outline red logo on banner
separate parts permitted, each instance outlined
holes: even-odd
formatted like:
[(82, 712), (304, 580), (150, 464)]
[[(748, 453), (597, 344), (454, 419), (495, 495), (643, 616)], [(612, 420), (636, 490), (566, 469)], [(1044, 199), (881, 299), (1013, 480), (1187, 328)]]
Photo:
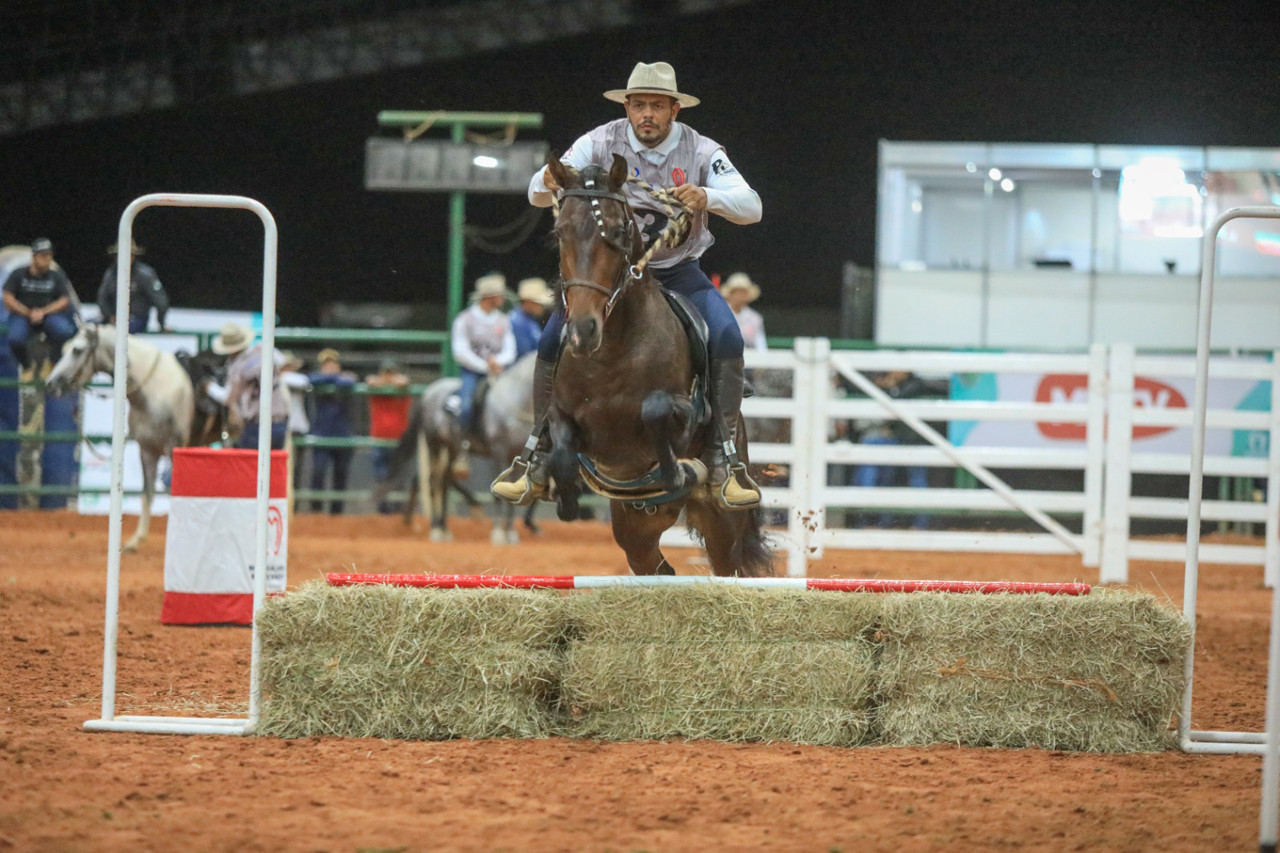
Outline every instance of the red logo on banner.
[(284, 522), (282, 514), (276, 506), (269, 506), (267, 512), (268, 537), (271, 542), (271, 553), (278, 556), (281, 550), (284, 531)]
[(675, 186), (682, 186), (686, 181), (686, 174), (682, 168), (674, 168), (672, 174), (672, 176)]
[[(1087, 399), (1088, 376), (1081, 374), (1048, 374), (1043, 377), (1038, 385), (1035, 398), (1037, 403), (1084, 403)], [(1167, 384), (1143, 377), (1136, 377), (1134, 393), (1136, 408), (1187, 408), (1187, 403), (1181, 392)], [(1057, 440), (1084, 441), (1086, 437), (1086, 424), (1080, 423), (1037, 422), (1037, 429), (1046, 439)], [(1172, 431), (1173, 427), (1157, 426), (1134, 426), (1133, 439), (1147, 438)]]

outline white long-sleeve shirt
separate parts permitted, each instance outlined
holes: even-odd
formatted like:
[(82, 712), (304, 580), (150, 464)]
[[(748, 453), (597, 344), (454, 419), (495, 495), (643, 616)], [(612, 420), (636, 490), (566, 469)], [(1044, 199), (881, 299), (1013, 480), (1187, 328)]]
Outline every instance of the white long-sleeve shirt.
[(508, 317), (500, 309), (485, 313), (477, 302), (457, 315), (451, 329), (451, 352), (459, 365), (469, 370), (483, 374), (489, 371), (488, 359), (494, 357), (504, 369), (514, 363), (516, 356), (516, 342)]

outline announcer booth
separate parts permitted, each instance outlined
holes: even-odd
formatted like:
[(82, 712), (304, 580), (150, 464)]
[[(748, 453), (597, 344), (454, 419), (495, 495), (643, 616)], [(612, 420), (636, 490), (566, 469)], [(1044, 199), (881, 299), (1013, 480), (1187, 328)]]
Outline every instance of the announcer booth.
[[(257, 451), (201, 448), (178, 448), (174, 450), (169, 522), (165, 548), (164, 593), (161, 622), (168, 625), (252, 624), (256, 503)], [(287, 507), (287, 452), (271, 451), (266, 572), (267, 594), (284, 593), (287, 581), (288, 512)]]

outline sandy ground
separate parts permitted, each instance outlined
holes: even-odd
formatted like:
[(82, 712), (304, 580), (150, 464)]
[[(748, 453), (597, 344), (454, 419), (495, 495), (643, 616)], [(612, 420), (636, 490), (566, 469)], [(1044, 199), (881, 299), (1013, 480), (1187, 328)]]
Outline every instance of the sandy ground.
[[(1245, 850), (1257, 844), (1260, 758), (1191, 756), (1176, 753), (1103, 756), (1032, 750), (818, 748), (785, 744), (736, 745), (705, 742), (611, 744), (570, 740), (413, 742), (333, 739), (286, 740), (86, 733), (80, 724), (99, 715), (107, 521), (65, 512), (3, 512), (0, 523), (0, 850), (42, 851), (257, 850), (686, 851), (768, 849), (835, 851), (991, 850)], [(548, 523), (541, 538), (511, 549), (489, 546), (486, 525), (463, 520), (453, 543), (433, 544), (389, 517), (299, 517), (290, 530), (290, 579), (294, 584), (328, 571), (411, 571), (618, 574), (625, 566), (604, 525)], [(118, 713), (191, 715), (243, 713), (247, 698), (249, 631), (241, 628), (166, 628), (158, 623), (163, 584), (164, 524), (162, 518), (141, 553), (124, 558)], [(1269, 596), (1260, 583), (1260, 569), (1208, 566), (1202, 576), (1198, 641), (1195, 728), (1262, 729)], [(811, 565), (812, 576), (1096, 581), (1094, 574), (1069, 557), (833, 552)], [(1182, 566), (1138, 562), (1133, 584), (1181, 604)], [(674, 552), (678, 572), (700, 572), (689, 552)]]

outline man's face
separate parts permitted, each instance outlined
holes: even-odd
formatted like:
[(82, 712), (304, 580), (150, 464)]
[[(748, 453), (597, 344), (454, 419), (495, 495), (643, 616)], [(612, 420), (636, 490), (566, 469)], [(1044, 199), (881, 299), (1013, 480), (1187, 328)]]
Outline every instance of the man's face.
[(539, 302), (531, 300), (522, 300), (522, 306), (524, 311), (531, 316), (540, 318), (545, 314), (546, 310), (545, 306)]
[(626, 109), (629, 122), (638, 139), (647, 147), (652, 148), (662, 143), (670, 133), (672, 123), (678, 114), (680, 107), (678, 101), (672, 97), (658, 94), (636, 93), (626, 97)]
[(52, 260), (52, 252), (41, 252), (33, 255), (30, 267), (32, 272), (37, 275), (42, 275), (47, 272), (51, 268)]
[(479, 300), (479, 306), (484, 313), (491, 313), (494, 311), (499, 310), (505, 301), (502, 295), (485, 297)]

